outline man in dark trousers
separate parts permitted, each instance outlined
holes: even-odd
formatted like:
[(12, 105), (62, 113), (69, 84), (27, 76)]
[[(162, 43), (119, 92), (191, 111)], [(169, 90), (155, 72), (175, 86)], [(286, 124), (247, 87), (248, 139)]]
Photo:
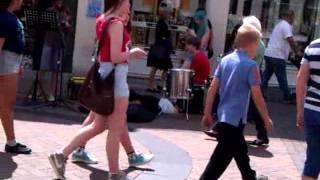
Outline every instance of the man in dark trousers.
[(218, 121), (216, 128), (219, 134), (218, 139), (218, 144), (200, 180), (218, 180), (234, 157), (242, 176), (242, 179), (247, 180), (268, 179), (265, 176), (257, 177), (256, 173), (250, 166), (248, 152), (248, 148), (243, 134), (243, 130), (245, 126), (250, 96), (250, 91), (257, 107), (263, 119), (267, 129), (271, 129), (273, 125), (272, 121), (268, 113), (265, 102), (263, 98), (260, 86), (261, 82), (259, 70), (257, 64), (253, 59), (256, 55), (256, 50), (262, 34), (253, 26), (249, 24), (244, 24), (239, 29), (235, 41), (236, 50), (232, 53), (222, 59), (216, 71), (207, 96), (205, 112), (201, 123), (206, 127), (212, 127), (214, 120), (212, 114), (212, 105), (219, 89), (220, 100), (218, 108)]

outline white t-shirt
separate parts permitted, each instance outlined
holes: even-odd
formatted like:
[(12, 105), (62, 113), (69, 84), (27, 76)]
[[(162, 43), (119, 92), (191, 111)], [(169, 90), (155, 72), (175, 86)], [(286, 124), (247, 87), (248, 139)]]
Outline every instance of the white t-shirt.
[(277, 24), (273, 30), (271, 35), (269, 41), (267, 48), (265, 52), (265, 56), (281, 59), (286, 60), (288, 59), (290, 50), (290, 46), (288, 41), (287, 38), (292, 37), (293, 37), (292, 27), (287, 21), (283, 20)]

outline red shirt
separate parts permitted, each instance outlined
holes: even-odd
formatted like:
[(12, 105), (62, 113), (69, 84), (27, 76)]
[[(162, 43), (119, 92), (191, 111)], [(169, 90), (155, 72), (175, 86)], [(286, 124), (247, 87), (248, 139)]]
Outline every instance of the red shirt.
[[(111, 21), (109, 25), (118, 21), (123, 21), (119, 18), (117, 17), (109, 18), (111, 19), (106, 19), (104, 14), (103, 14), (99, 16), (96, 21), (96, 34), (97, 40), (100, 40), (101, 37), (104, 29), (108, 22), (109, 21)], [(99, 54), (101, 63), (102, 62), (111, 62), (110, 43), (110, 36), (108, 32), (103, 43), (103, 45), (101, 49)], [(126, 28), (124, 29), (123, 38), (122, 48), (121, 52), (128, 52), (129, 50), (128, 46), (130, 42), (130, 35), (127, 30)], [(127, 63), (127, 61), (124, 61), (124, 63)]]
[(191, 69), (195, 72), (195, 74), (193, 78), (193, 83), (196, 84), (204, 84), (205, 82), (208, 78), (210, 74), (210, 66), (208, 58), (203, 52), (199, 51), (193, 56), (190, 68)]

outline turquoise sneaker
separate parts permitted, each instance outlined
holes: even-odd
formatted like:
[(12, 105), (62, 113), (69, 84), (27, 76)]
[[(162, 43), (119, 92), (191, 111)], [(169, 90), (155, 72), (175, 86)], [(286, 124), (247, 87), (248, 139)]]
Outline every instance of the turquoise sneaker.
[(154, 155), (152, 154), (141, 154), (133, 153), (128, 156), (129, 166), (138, 166), (146, 164), (150, 162), (154, 157)]
[(72, 154), (72, 156), (71, 160), (73, 163), (77, 163), (92, 164), (98, 164), (98, 161), (88, 152), (84, 150), (79, 150), (81, 151), (74, 151)]

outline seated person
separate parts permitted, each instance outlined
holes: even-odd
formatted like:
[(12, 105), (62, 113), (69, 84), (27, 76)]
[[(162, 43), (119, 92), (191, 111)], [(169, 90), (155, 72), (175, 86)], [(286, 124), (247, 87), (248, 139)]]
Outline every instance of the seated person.
[(193, 84), (198, 85), (205, 85), (205, 84), (208, 79), (210, 72), (210, 65), (208, 57), (206, 56), (204, 52), (200, 51), (200, 47), (201, 43), (200, 39), (196, 37), (191, 36), (187, 38), (185, 49), (191, 54), (192, 54), (191, 62), (187, 62), (184, 64), (184, 68), (187, 68), (192, 70), (196, 73), (195, 74), (193, 78)]
[[(200, 49), (201, 42), (199, 38), (192, 36), (191, 36), (187, 38), (185, 47), (186, 51), (192, 54), (191, 62), (185, 62), (183, 66), (183, 68), (187, 68), (193, 70), (195, 74), (194, 75), (192, 81), (192, 89), (193, 97), (191, 101), (190, 102), (189, 108), (189, 112), (197, 114), (202, 112), (203, 110), (204, 91), (205, 85), (209, 77), (210, 73), (210, 65), (208, 57)], [(178, 106), (181, 108), (179, 104), (183, 104), (179, 102), (178, 101)]]
[(173, 105), (168, 99), (155, 97), (156, 96), (143, 95), (139, 94), (133, 90), (130, 90), (129, 103), (128, 109), (127, 112), (127, 120), (128, 122), (139, 123), (143, 123), (150, 122), (156, 119), (157, 116), (162, 113), (171, 114), (175, 113), (177, 112)]

